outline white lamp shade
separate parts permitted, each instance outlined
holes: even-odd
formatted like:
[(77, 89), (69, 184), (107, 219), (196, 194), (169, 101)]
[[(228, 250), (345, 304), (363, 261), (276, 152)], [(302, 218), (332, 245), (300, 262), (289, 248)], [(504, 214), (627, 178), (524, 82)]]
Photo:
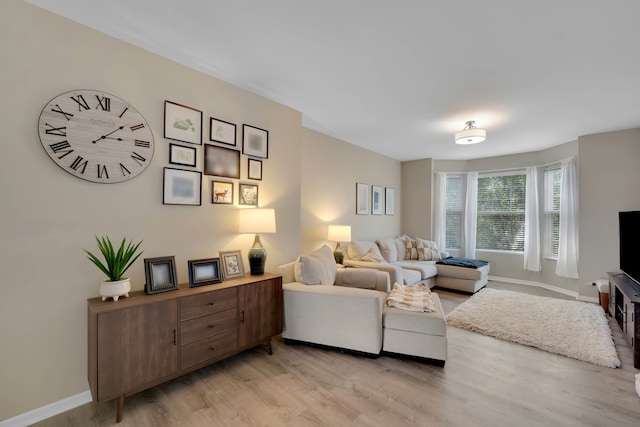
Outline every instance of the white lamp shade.
[(351, 225), (328, 225), (328, 235), (327, 239), (330, 241), (341, 242), (351, 242)]
[(262, 233), (276, 233), (275, 210), (273, 209), (240, 209), (239, 226), (239, 233), (255, 234)]

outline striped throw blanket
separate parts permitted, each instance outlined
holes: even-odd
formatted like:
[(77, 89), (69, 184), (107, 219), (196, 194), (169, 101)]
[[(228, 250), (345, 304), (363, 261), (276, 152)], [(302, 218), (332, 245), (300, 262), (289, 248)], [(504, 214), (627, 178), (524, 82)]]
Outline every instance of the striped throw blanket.
[(420, 312), (432, 312), (436, 309), (434, 300), (431, 297), (431, 292), (428, 286), (423, 283), (413, 286), (407, 286), (394, 283), (393, 289), (389, 294), (386, 300), (386, 304), (391, 307), (395, 307), (406, 310)]

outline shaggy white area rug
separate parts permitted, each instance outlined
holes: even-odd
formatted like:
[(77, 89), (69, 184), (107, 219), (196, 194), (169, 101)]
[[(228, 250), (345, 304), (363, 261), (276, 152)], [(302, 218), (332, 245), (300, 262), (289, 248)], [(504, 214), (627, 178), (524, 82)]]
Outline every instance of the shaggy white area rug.
[(612, 368), (621, 367), (605, 313), (599, 305), (589, 303), (537, 296), (516, 292), (485, 288), (472, 296), (446, 316), (448, 325), (465, 329), (501, 339), (534, 347), (553, 353)]

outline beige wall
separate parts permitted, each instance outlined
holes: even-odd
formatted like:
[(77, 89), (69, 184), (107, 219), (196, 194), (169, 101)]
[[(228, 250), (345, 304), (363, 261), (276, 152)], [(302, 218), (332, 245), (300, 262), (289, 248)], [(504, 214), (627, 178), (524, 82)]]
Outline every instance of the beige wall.
[[(277, 235), (263, 235), (263, 242), (268, 252), (267, 269), (271, 271), (300, 252), (300, 166), (301, 113), (295, 111), (17, 0), (8, 0), (0, 6), (0, 54), (2, 61), (0, 87), (6, 101), (1, 104), (4, 153), (0, 158), (1, 191), (0, 264), (2, 294), (0, 300), (0, 395), (0, 421), (87, 390), (86, 298), (98, 296), (98, 281), (103, 277), (85, 257), (82, 248), (95, 249), (94, 235), (108, 234), (119, 240), (122, 236), (143, 241), (144, 257), (175, 255), (179, 282), (188, 282), (187, 260), (216, 256), (219, 250), (242, 249), (245, 259), (254, 237), (237, 234), (237, 206), (211, 205), (210, 176), (203, 179), (202, 207), (162, 205), (162, 168), (168, 165), (169, 141), (163, 138), (163, 100), (172, 100), (204, 111), (204, 140), (209, 138), (208, 120), (210, 116), (236, 123), (240, 139), (243, 122), (269, 130), (269, 159), (263, 160), (263, 181), (259, 182), (259, 204), (277, 209)], [(37, 130), (38, 117), (45, 104), (56, 95), (77, 88), (98, 89), (126, 99), (146, 117), (155, 137), (155, 153), (151, 164), (143, 174), (130, 181), (117, 184), (94, 184), (69, 175), (50, 160), (40, 143)], [(144, 265), (141, 259), (129, 271), (134, 289), (144, 288)], [(246, 182), (246, 156), (242, 156), (241, 181)], [(202, 165), (202, 146), (198, 146), (198, 163)]]
[(579, 138), (580, 232), (580, 251), (579, 272), (581, 280), (580, 294), (594, 293), (593, 288), (583, 283), (594, 278), (606, 278), (606, 272), (619, 271), (619, 246), (618, 211), (640, 210), (640, 128), (585, 136)]
[[(336, 243), (326, 241), (327, 225), (332, 224), (352, 225), (352, 240), (372, 240), (398, 235), (400, 231), (401, 214), (403, 210), (401, 192), (401, 163), (397, 161), (312, 130), (303, 127), (301, 171), (301, 179), (303, 191), (301, 198), (301, 227), (302, 253), (309, 253), (326, 243), (333, 248)], [(383, 187), (395, 188), (395, 215), (364, 215), (356, 215), (356, 182)]]
[(423, 159), (419, 160), (402, 162), (402, 186), (403, 200), (402, 223), (402, 233), (408, 235), (427, 239), (431, 239), (432, 207), (432, 203), (433, 159)]

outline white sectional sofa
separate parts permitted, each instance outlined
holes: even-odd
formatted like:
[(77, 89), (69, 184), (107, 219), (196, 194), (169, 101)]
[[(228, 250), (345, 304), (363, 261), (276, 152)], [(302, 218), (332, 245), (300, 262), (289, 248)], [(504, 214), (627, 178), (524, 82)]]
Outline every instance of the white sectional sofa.
[(379, 269), (378, 270), (389, 272), (391, 284), (396, 283), (408, 285), (413, 285), (422, 282), (432, 287), (436, 284), (433, 279), (438, 273), (436, 261), (448, 255), (438, 250), (434, 243), (423, 239), (411, 239), (407, 235), (397, 238), (390, 238), (374, 241), (354, 241), (349, 243), (345, 259), (344, 265), (350, 267)]
[(350, 267), (374, 269), (389, 272), (391, 285), (395, 283), (407, 285), (414, 285), (421, 282), (427, 284), (431, 287), (435, 286), (470, 293), (475, 293), (487, 284), (490, 265), (486, 265), (475, 268), (470, 268), (453, 265), (444, 265), (436, 262), (442, 258), (448, 257), (448, 253), (444, 251), (439, 251), (435, 242), (419, 238), (413, 238), (406, 235), (400, 237), (374, 241), (354, 241), (348, 244), (344, 265)]
[(284, 325), (282, 335), (286, 343), (299, 342), (344, 349), (373, 357), (377, 357), (382, 352), (426, 359), (440, 366), (444, 366), (447, 355), (446, 322), (440, 301), (436, 294), (432, 294), (434, 311), (428, 312), (409, 311), (385, 304), (391, 286), (388, 272), (379, 270), (356, 268), (336, 268), (331, 248), (324, 246), (310, 255), (299, 257), (296, 261), (280, 266), (279, 270), (283, 278), (284, 310)]

